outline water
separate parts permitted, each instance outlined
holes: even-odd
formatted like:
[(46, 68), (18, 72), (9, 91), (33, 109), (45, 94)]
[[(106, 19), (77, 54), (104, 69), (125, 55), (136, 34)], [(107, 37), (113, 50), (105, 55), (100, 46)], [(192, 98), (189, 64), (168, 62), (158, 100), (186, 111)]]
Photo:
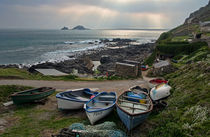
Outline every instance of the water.
[(104, 45), (97, 42), (94, 44), (89, 44), (89, 42), (94, 42), (106, 38), (110, 39), (115, 38), (125, 38), (138, 40), (139, 43), (145, 43), (149, 42), (158, 38), (163, 31), (157, 30), (86, 30), (82, 31), (76, 30), (63, 31), (59, 30), (13, 30), (15, 29), (7, 30), (0, 30), (0, 64), (33, 64), (38, 62), (49, 61), (60, 61), (65, 60), (70, 58), (68, 56), (76, 51), (80, 51), (94, 48), (103, 47)]

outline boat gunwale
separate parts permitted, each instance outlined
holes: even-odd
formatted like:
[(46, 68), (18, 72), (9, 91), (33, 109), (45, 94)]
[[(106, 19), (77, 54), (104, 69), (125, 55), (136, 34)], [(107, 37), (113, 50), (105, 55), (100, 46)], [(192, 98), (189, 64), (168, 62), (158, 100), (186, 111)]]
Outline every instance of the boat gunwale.
[[(22, 91), (14, 93), (11, 95), (10, 96), (10, 97), (14, 97), (25, 96), (29, 96), (40, 95), (44, 93), (50, 92), (51, 91), (55, 91), (56, 89), (52, 87), (39, 87), (41, 88), (36, 88)], [(42, 92), (35, 93), (31, 94), (19, 94), (22, 93), (27, 92), (25, 93), (32, 91), (32, 90), (36, 90), (43, 89), (43, 88), (47, 88), (48, 89)]]
[[(81, 103), (85, 103), (89, 101), (84, 101), (79, 99), (76, 99), (76, 98), (68, 98), (64, 96), (65, 97), (61, 96), (62, 93), (71, 93), (71, 92), (79, 91), (79, 90), (85, 90), (87, 89), (91, 91), (89, 88), (80, 88), (80, 89), (73, 89), (73, 90), (68, 90), (68, 91), (61, 92), (56, 94), (56, 98), (62, 99), (62, 100), (67, 100), (67, 101), (81, 102)], [(92, 93), (93, 96), (95, 92)], [(91, 92), (90, 93), (91, 93)], [(90, 94), (91, 95), (91, 94)], [(88, 99), (88, 98), (87, 99)]]
[[(84, 104), (84, 108), (86, 112), (91, 113), (95, 112), (104, 111), (109, 109), (115, 106), (115, 105), (117, 101), (117, 96), (115, 92), (102, 92), (98, 94), (93, 98), (91, 99), (86, 103)], [(113, 93), (115, 96), (115, 101), (113, 101), (112, 105), (108, 107), (96, 109), (96, 110), (89, 111), (87, 108), (87, 104), (93, 100), (95, 98), (104, 93)]]
[[(151, 84), (155, 84), (153, 85), (157, 84), (161, 84), (163, 83), (167, 84), (169, 82), (167, 80), (159, 79), (158, 78), (156, 79), (149, 80), (150, 85)], [(160, 80), (162, 82), (156, 82), (156, 80)]]
[[(143, 93), (146, 94), (148, 97), (150, 102), (151, 102), (150, 104), (151, 104), (150, 109), (144, 112), (136, 113), (134, 115), (133, 113), (130, 113), (128, 111), (125, 111), (123, 108), (121, 108), (121, 106), (119, 104), (118, 101), (119, 101), (119, 99), (122, 95), (125, 94), (126, 92), (130, 92), (130, 91), (124, 91), (122, 94), (120, 94), (120, 96), (117, 98), (116, 105), (122, 111), (131, 116), (143, 115), (142, 114), (145, 114), (151, 112), (153, 110), (153, 104), (151, 99), (150, 96), (147, 93)], [(132, 91), (131, 92), (132, 92)]]

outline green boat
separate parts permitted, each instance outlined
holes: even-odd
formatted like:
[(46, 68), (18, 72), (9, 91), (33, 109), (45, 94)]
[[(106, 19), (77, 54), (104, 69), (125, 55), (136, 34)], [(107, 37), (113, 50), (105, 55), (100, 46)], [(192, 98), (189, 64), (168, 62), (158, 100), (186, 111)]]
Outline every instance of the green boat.
[(34, 102), (45, 98), (54, 93), (55, 92), (55, 88), (47, 87), (40, 87), (42, 88), (37, 88), (23, 91), (19, 92), (17, 92), (11, 95), (12, 101), (13, 99), (14, 104), (21, 104), (30, 102)]

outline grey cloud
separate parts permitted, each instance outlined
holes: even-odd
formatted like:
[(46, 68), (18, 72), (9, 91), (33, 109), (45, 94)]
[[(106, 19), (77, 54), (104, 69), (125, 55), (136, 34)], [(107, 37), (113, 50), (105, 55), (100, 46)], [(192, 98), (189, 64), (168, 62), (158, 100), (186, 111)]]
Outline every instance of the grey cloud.
[[(64, 25), (73, 27), (74, 25), (81, 24), (91, 28), (121, 28), (125, 27), (134, 28), (149, 28), (156, 27), (158, 24), (154, 24), (153, 20), (144, 17), (140, 18), (131, 18), (131, 15), (137, 13), (144, 13), (159, 14), (164, 15), (167, 20), (161, 20), (160, 22), (162, 27), (169, 28), (174, 27), (184, 22), (184, 20), (191, 12), (208, 3), (208, 0), (170, 0), (162, 2), (160, 1), (156, 2), (149, 0), (143, 2), (140, 0), (132, 3), (122, 4), (113, 2), (109, 2), (112, 0), (16, 0), (12, 1), (8, 0), (0, 0), (0, 28), (12, 27), (31, 28), (56, 28), (60, 27)], [(99, 14), (95, 13), (82, 15), (83, 16), (79, 17), (75, 14), (69, 14), (61, 15), (56, 13), (53, 8), (75, 7), (75, 5), (92, 6), (119, 12), (120, 14), (113, 18), (102, 18)], [(52, 10), (38, 9), (44, 5), (50, 7), (52, 7)], [(26, 7), (26, 9), (17, 9), (17, 5), (18, 6)], [(33, 10), (37, 8), (36, 12)], [(31, 6), (34, 9), (30, 9)], [(86, 10), (85, 8), (82, 10)]]

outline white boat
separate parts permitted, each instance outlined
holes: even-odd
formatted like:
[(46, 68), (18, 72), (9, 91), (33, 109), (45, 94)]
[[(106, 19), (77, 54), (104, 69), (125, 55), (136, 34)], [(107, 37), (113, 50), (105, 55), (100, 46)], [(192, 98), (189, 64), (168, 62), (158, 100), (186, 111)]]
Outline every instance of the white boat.
[(160, 79), (153, 79), (149, 81), (148, 80), (148, 85), (151, 89), (158, 85), (165, 83), (166, 85), (168, 82), (168, 81)]
[(64, 110), (79, 109), (83, 108), (84, 104), (90, 100), (91, 98), (91, 96), (98, 94), (98, 92), (94, 92), (87, 88), (83, 88), (85, 89), (77, 89), (69, 91), (62, 92), (57, 94), (56, 95), (57, 100), (58, 108)]
[(163, 84), (165, 83), (158, 85), (152, 88), (149, 94), (150, 94), (151, 99), (154, 101), (162, 100), (168, 97), (169, 95), (170, 97), (170, 93), (171, 87), (167, 84)]
[(108, 92), (101, 92), (84, 105), (84, 108), (86, 112), (86, 114), (89, 120), (92, 125), (99, 120), (103, 118), (109, 114), (113, 109), (115, 107), (116, 99), (116, 93), (114, 92), (106, 93)]

